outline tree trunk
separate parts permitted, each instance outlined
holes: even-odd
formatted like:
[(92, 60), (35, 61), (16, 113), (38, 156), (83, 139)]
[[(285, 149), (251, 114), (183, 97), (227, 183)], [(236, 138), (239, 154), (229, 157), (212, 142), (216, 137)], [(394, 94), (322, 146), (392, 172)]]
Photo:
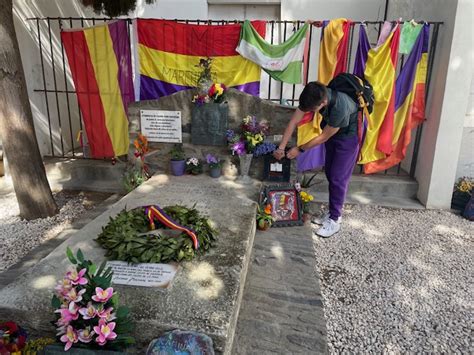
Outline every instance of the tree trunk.
[(5, 154), (7, 158), (20, 211), (20, 216), (27, 220), (55, 215), (58, 209), (52, 195), (39, 149), (35, 133), (32, 114), (30, 105), (13, 21), (12, 0), (0, 0), (0, 136)]

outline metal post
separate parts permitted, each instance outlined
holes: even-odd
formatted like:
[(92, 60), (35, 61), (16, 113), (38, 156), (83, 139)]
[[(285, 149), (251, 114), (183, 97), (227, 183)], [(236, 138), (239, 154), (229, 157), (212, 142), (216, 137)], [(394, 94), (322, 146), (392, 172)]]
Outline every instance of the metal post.
[[(71, 113), (70, 106), (69, 98), (69, 94), (67, 93), (68, 89), (66, 70), (64, 51), (64, 47), (61, 39), (60, 37), (61, 48), (62, 60), (63, 68), (64, 82), (66, 94), (65, 93), (66, 98), (67, 110), (68, 114), (68, 118), (70, 135), (72, 151), (72, 156), (75, 157), (74, 141), (72, 129)], [(62, 30), (62, 23), (60, 19), (59, 24), (60, 34)]]
[(41, 20), (38, 18), (36, 19), (37, 25), (38, 39), (40, 55), (41, 67), (42, 71), (43, 85), (43, 89), (39, 91), (43, 91), (45, 96), (45, 99), (47, 115), (49, 130), (51, 149), (51, 153), (54, 158), (54, 146), (52, 137), (51, 116), (50, 118), (49, 102), (48, 97), (46, 80), (43, 55), (41, 37), (41, 31), (39, 21)]

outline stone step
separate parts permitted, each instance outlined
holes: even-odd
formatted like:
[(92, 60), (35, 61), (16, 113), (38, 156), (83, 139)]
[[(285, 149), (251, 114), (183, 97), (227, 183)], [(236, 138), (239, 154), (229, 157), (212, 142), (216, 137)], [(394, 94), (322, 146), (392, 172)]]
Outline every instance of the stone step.
[[(416, 196), (418, 189), (418, 183), (414, 180), (408, 177), (400, 176), (376, 175), (352, 175), (349, 187), (349, 194), (358, 194), (374, 196), (391, 196), (412, 199)], [(309, 192), (316, 194), (328, 191), (328, 183), (324, 173), (319, 173), (313, 181), (317, 183), (309, 188)]]
[(124, 189), (122, 182), (124, 171), (125, 173), (126, 163), (118, 162), (113, 165), (110, 161), (86, 159), (69, 159), (45, 158), (45, 167), (49, 183), (53, 189), (87, 190), (92, 191), (123, 193)]
[(75, 233), (46, 257), (5, 287), (0, 290), (0, 319), (13, 319), (24, 326), (31, 336), (54, 336), (55, 331), (50, 322), (55, 319), (51, 307), (52, 292), (56, 283), (70, 266), (64, 254), (68, 246), (75, 250), (81, 248), (87, 258), (98, 264), (104, 259), (104, 250), (93, 241), (110, 218), (126, 207), (130, 209), (143, 205), (156, 204), (163, 206), (179, 204), (194, 206), (209, 217), (219, 232), (218, 243), (210, 252), (196, 258), (190, 262), (182, 262), (170, 289), (165, 289), (115, 285), (115, 289), (119, 292), (121, 303), (129, 307), (135, 329), (132, 334), (137, 340), (137, 351), (142, 355), (148, 343), (166, 331), (176, 328), (204, 333), (213, 338), (216, 354), (230, 354), (255, 233), (256, 199), (260, 186), (258, 182), (242, 185), (226, 178), (212, 179), (206, 176), (190, 176), (174, 177), (166, 175), (156, 175), (116, 203), (99, 216)]

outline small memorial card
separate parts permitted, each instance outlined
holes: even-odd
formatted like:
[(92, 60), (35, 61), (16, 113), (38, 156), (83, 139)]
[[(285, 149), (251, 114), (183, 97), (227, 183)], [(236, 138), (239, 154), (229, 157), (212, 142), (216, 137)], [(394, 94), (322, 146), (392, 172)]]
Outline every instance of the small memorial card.
[(276, 162), (271, 164), (270, 165), (270, 171), (273, 172), (283, 172), (283, 165), (280, 163)]
[(143, 263), (137, 264), (129, 264), (123, 261), (108, 261), (107, 266), (112, 268), (113, 274), (112, 283), (116, 284), (134, 286), (154, 287), (167, 288), (170, 286), (176, 274), (178, 267), (176, 264)]

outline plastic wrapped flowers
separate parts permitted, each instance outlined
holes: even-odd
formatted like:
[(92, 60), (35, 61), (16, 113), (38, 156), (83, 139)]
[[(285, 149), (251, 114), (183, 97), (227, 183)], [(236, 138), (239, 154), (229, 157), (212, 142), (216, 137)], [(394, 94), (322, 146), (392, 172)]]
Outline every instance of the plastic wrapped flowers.
[(57, 338), (65, 345), (64, 350), (68, 350), (73, 346), (77, 346), (100, 349), (105, 348), (116, 350), (122, 349), (134, 343), (134, 339), (128, 335), (131, 325), (128, 315), (128, 308), (119, 305), (118, 295), (111, 286), (111, 282), (113, 273), (111, 268), (105, 268), (105, 261), (98, 267), (89, 260), (85, 260), (80, 248), (75, 257), (68, 247), (67, 255), (74, 268), (66, 273), (65, 278), (60, 281), (55, 288), (55, 294), (52, 299), (52, 304), (57, 315)]
[(208, 94), (208, 95), (215, 103), (219, 103), (223, 102), (224, 98), (224, 95), (227, 89), (225, 85), (224, 84), (214, 83), (210, 88)]

